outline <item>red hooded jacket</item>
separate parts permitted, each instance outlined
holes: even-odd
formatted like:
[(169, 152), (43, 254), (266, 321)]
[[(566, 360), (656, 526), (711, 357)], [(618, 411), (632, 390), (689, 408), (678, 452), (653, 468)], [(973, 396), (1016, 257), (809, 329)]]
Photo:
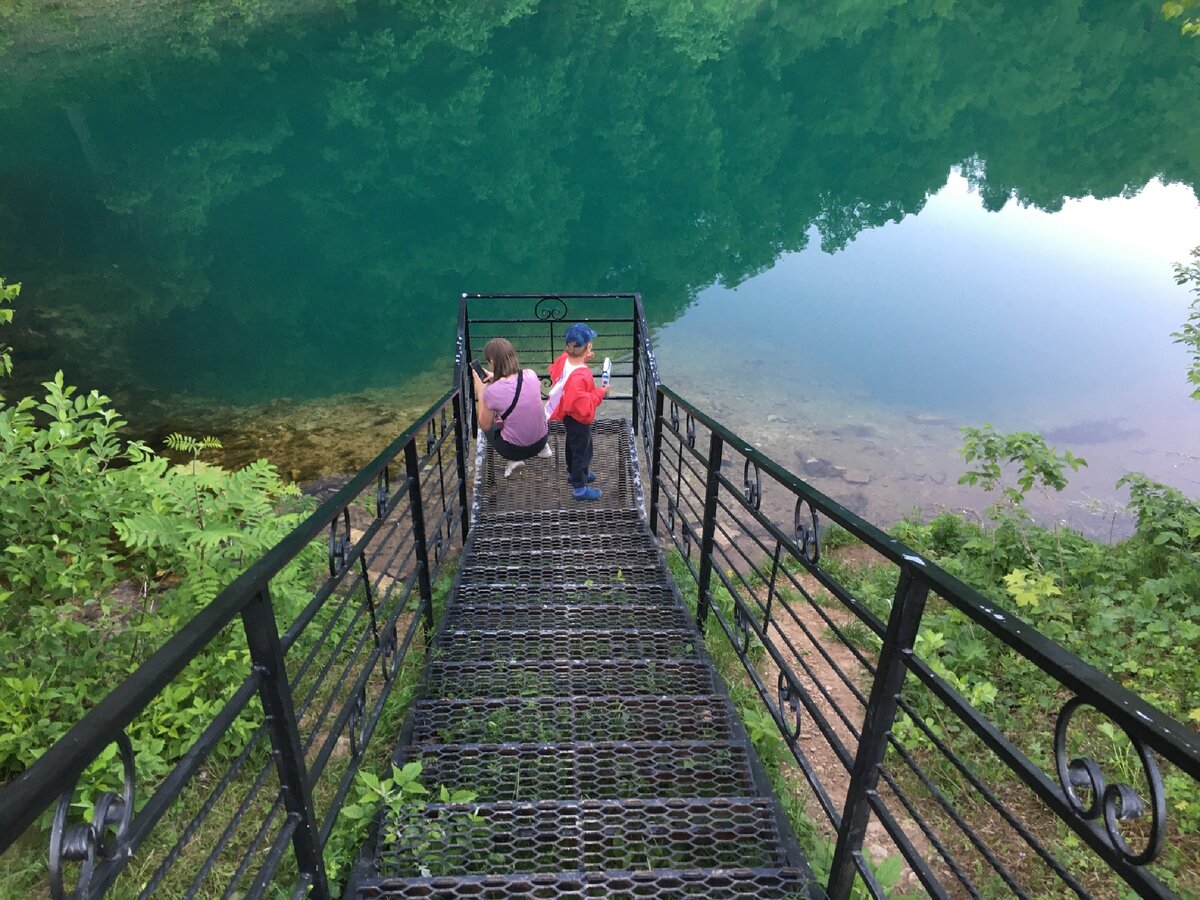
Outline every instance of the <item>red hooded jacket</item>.
[[(557, 408), (550, 417), (550, 421), (562, 421), (564, 416), (568, 415), (581, 424), (590, 424), (594, 422), (596, 409), (604, 399), (604, 394), (596, 388), (594, 378), (589, 368), (585, 364), (573, 371), (564, 386), (563, 393)], [(550, 366), (549, 373), (553, 382), (558, 383), (569, 357), (564, 351)]]

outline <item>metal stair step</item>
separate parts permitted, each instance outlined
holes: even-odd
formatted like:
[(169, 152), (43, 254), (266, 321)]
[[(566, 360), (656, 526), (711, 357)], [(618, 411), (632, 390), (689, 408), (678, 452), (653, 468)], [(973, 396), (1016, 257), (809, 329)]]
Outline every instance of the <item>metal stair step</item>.
[(431, 900), (457, 900), (464, 897), (485, 900), (536, 897), (544, 900), (625, 897), (665, 898), (706, 898), (712, 900), (794, 898), (823, 896), (810, 878), (800, 868), (739, 868), (676, 870), (576, 872), (522, 875), (489, 875), (371, 881), (360, 885), (356, 894), (359, 898), (427, 898)]
[(458, 630), (442, 632), (433, 650), (434, 658), (446, 661), (479, 662), (510, 660), (569, 660), (629, 658), (634, 659), (677, 659), (695, 656), (699, 637), (692, 630), (632, 630), (628, 629), (572, 630), (554, 629), (509, 631), (487, 630)]
[(462, 568), (461, 577), (463, 583), (490, 587), (521, 587), (533, 592), (549, 588), (573, 588), (581, 592), (599, 589), (617, 593), (625, 582), (637, 585), (662, 584), (658, 565), (607, 559), (598, 554), (584, 564), (559, 560), (551, 564), (532, 561), (512, 562), (473, 560)]
[(400, 762), (420, 761), (423, 781), (428, 786), (439, 785), (451, 790), (471, 790), (481, 802), (508, 800), (513, 801), (733, 797), (752, 796), (757, 792), (745, 746), (735, 741), (687, 741), (679, 742), (575, 742), (532, 744), (450, 744), (410, 745), (404, 749)]
[(661, 563), (655, 547), (617, 547), (598, 545), (569, 548), (551, 546), (541, 547), (535, 545), (523, 546), (514, 543), (501, 546), (478, 548), (465, 563), (464, 572), (493, 568), (530, 567), (540, 570), (548, 569), (578, 575), (576, 580), (583, 581), (594, 571), (624, 569), (649, 570), (656, 571)]
[(770, 801), (763, 798), (718, 798), (705, 800), (593, 801), (575, 802), (434, 804), (384, 822), (378, 844), (378, 871), (383, 878), (459, 876), (501, 871), (509, 873), (716, 868), (773, 867), (786, 864)]
[(583, 584), (584, 578), (562, 576), (557, 583), (549, 581), (534, 585), (515, 583), (462, 582), (455, 597), (448, 606), (449, 614), (458, 603), (498, 605), (502, 603), (545, 604), (557, 604), (587, 606), (598, 605), (645, 606), (661, 608), (683, 609), (672, 593), (671, 586), (659, 571), (652, 578), (642, 582), (635, 582), (628, 578), (620, 582)]
[(546, 602), (513, 602), (501, 597), (497, 603), (458, 602), (451, 604), (446, 613), (445, 628), (455, 630), (477, 629), (514, 630), (629, 628), (672, 629), (686, 629), (690, 627), (689, 617), (668, 592), (657, 598), (637, 598), (638, 602), (628, 602), (621, 604), (567, 604), (564, 596), (558, 605), (549, 597)]
[(730, 721), (731, 711), (719, 695), (684, 695), (657, 697), (595, 697), (488, 700), (418, 701), (415, 706), (413, 744), (455, 743), (549, 743), (551, 738), (572, 741), (638, 741), (729, 740), (734, 736)]
[(596, 541), (600, 535), (613, 536), (624, 543), (650, 539), (639, 509), (595, 509), (581, 503), (571, 510), (548, 510), (493, 514), (487, 521), (487, 527), (479, 529), (475, 536), (476, 544), (526, 540), (533, 536), (569, 547)]
[(476, 663), (436, 661), (429, 666), (424, 693), (427, 697), (448, 699), (565, 696), (709, 694), (715, 692), (714, 672), (709, 666), (694, 660), (589, 660), (576, 661)]

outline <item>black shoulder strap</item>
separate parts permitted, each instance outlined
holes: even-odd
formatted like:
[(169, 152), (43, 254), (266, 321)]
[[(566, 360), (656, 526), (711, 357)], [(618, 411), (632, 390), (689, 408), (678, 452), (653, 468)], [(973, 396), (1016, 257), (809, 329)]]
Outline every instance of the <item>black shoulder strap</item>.
[(518, 377), (513, 399), (510, 405), (500, 417), (502, 423), (512, 412), (516, 406), (521, 392), (523, 377), (523, 370), (518, 370)]

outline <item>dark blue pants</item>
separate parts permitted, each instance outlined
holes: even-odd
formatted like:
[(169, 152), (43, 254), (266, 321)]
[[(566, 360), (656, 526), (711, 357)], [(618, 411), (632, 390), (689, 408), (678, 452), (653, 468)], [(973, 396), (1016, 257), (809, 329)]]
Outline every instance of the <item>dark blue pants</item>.
[(592, 424), (581, 423), (569, 416), (564, 416), (566, 466), (568, 470), (570, 483), (573, 488), (585, 487), (587, 483), (587, 476), (593, 457)]

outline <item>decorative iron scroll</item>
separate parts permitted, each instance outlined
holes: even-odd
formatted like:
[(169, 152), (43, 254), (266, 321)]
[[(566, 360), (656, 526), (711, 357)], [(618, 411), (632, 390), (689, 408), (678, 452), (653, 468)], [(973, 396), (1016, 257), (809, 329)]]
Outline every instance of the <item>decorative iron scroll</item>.
[(434, 562), (435, 566), (440, 565), (442, 561), (442, 551), (443, 543), (442, 526), (439, 524), (434, 534), (431, 544)]
[(669, 420), (673, 431), (678, 432), (680, 423), (679, 409), (677, 404), (673, 399), (670, 404), (669, 415)]
[(666, 524), (668, 531), (673, 531), (674, 529), (676, 519), (675, 512), (675, 504), (668, 499), (667, 509)]
[(562, 298), (557, 296), (545, 296), (538, 300), (535, 306), (534, 313), (539, 320), (547, 321), (564, 319), (568, 312), (568, 306)]
[(366, 744), (366, 699), (365, 688), (357, 692), (347, 725), (350, 745), (350, 753), (352, 758), (357, 758)]
[(690, 448), (695, 448), (696, 440), (696, 423), (690, 411), (686, 416), (685, 430), (687, 442)]
[(438, 434), (436, 420), (431, 419), (428, 424), (426, 431), (425, 452), (427, 456), (432, 453), (436, 445)]
[(385, 514), (388, 502), (390, 498), (390, 475), (389, 466), (385, 466), (379, 473), (376, 492), (376, 518), (383, 518)]
[[(757, 510), (761, 507), (762, 492), (761, 473), (758, 465), (747, 458), (744, 465), (743, 480), (743, 490), (747, 502), (752, 509)], [(753, 472), (753, 480), (751, 480), (751, 472)]]
[(351, 545), (350, 532), (350, 517), (349, 506), (343, 508), (342, 515), (345, 527), (345, 532), (339, 535), (338, 530), (339, 519), (335, 516), (330, 523), (329, 568), (330, 576), (335, 577), (344, 572), (348, 564), (349, 550)]
[(397, 654), (397, 637), (394, 623), (384, 631), (380, 645), (380, 660), (381, 670), (385, 679), (390, 681), (399, 667), (401, 659)]
[[(1054, 752), (1058, 776), (1068, 803), (1074, 812), (1087, 821), (1103, 815), (1106, 830), (1113, 847), (1130, 865), (1141, 866), (1154, 861), (1161, 850), (1166, 827), (1166, 798), (1160, 772), (1151, 750), (1141, 741), (1123, 729), (1141, 761), (1151, 796), (1150, 809), (1152, 823), (1146, 846), (1140, 853), (1135, 853), (1128, 845), (1120, 829), (1120, 822), (1143, 817), (1147, 811), (1146, 803), (1132, 786), (1123, 783), (1107, 784), (1099, 765), (1091, 758), (1077, 758), (1067, 761), (1066, 736), (1073, 714), (1082, 706), (1091, 704), (1076, 696), (1063, 707), (1056, 722)], [(1077, 789), (1086, 789), (1092, 794), (1086, 806), (1077, 793)]]
[(449, 430), (447, 407), (443, 406), (440, 413), (440, 420), (441, 434), (444, 436), (448, 434), (448, 428)]
[(750, 632), (748, 619), (740, 603), (736, 599), (734, 602), (734, 627), (736, 640), (736, 644), (739, 654), (743, 656), (748, 652), (750, 641)]
[[(816, 565), (819, 559), (820, 545), (818, 519), (816, 508), (803, 498), (798, 498), (795, 509), (794, 524), (796, 542), (805, 560), (811, 565)], [(803, 511), (808, 507), (808, 515)]]
[(91, 821), (67, 826), (67, 818), (76, 784), (60, 796), (51, 827), (49, 859), (49, 889), (54, 900), (62, 900), (67, 896), (63, 889), (63, 862), (81, 862), (82, 866), (72, 896), (86, 896), (98, 861), (108, 861), (129, 855), (128, 834), (135, 803), (135, 762), (131, 743), (123, 731), (115, 739), (123, 769), (123, 788), (120, 796), (112, 792), (104, 792), (95, 800)]
[(785, 710), (791, 713), (791, 719), (794, 723), (794, 729), (789, 721), (785, 721), (783, 725), (784, 730), (788, 737), (793, 740), (799, 736), (802, 721), (798, 694), (794, 689), (782, 670), (777, 675), (777, 705), (782, 719)]

